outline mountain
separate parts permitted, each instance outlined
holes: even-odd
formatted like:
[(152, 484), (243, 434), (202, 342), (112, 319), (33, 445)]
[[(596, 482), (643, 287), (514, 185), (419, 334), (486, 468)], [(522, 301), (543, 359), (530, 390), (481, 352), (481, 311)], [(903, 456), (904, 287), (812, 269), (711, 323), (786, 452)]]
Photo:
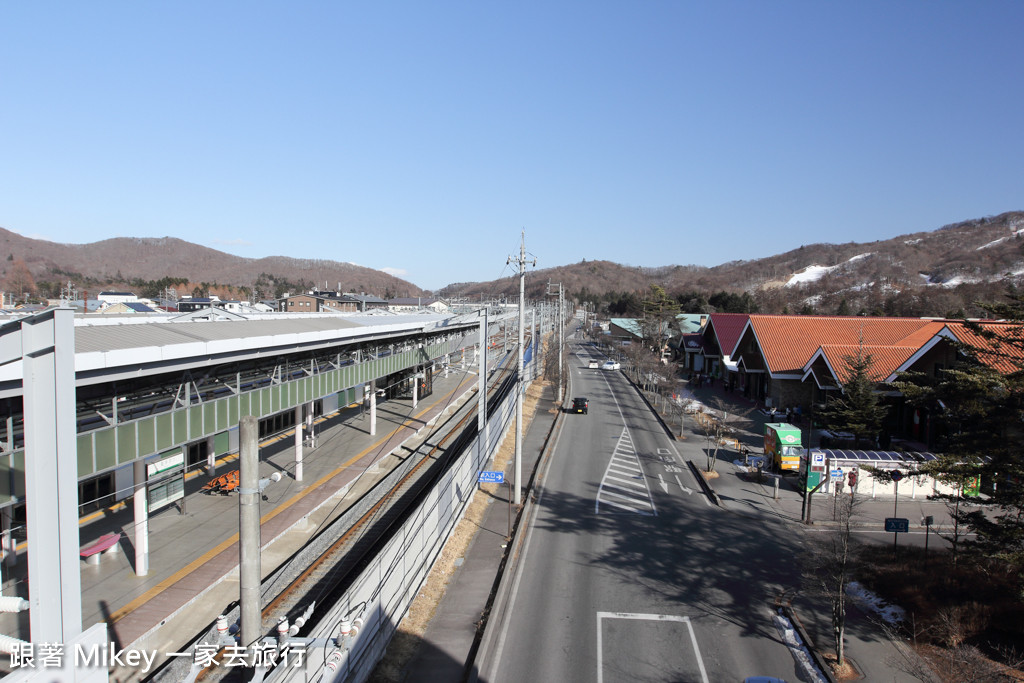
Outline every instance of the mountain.
[[(526, 282), (528, 298), (546, 298), (547, 282), (562, 283), (569, 300), (589, 302), (608, 313), (635, 313), (654, 284), (680, 299), (687, 310), (730, 310), (739, 312), (908, 315), (913, 316), (982, 316), (978, 301), (997, 301), (1010, 285), (1024, 284), (1024, 212), (1018, 211), (951, 224), (928, 232), (919, 232), (868, 243), (808, 244), (782, 254), (714, 266), (676, 265), (637, 268), (606, 261), (587, 261), (528, 272)], [(161, 287), (174, 286), (181, 295), (197, 290), (231, 298), (256, 285), (264, 297), (319, 287), (391, 297), (421, 296), (429, 293), (408, 282), (369, 268), (327, 260), (272, 257), (251, 260), (173, 238), (116, 238), (88, 244), (71, 245), (31, 239), (0, 228), (0, 277), (10, 286), (14, 266), (23, 260), (45, 296), (57, 297), (62, 284), (71, 279), (80, 290), (96, 292), (104, 288), (127, 288), (140, 294), (156, 295)], [(518, 297), (518, 278), (514, 276), (488, 282), (455, 283), (435, 293), (441, 297), (470, 300)]]
[(296, 291), (317, 286), (333, 289), (339, 285), (342, 291), (374, 294), (384, 297), (404, 297), (425, 295), (425, 291), (410, 283), (380, 271), (351, 264), (319, 259), (297, 259), (279, 256), (256, 259), (240, 257), (174, 238), (115, 238), (87, 244), (62, 244), (28, 238), (0, 228), (0, 277), (5, 277), (16, 260), (25, 261), (37, 283), (59, 287), (64, 282), (71, 279), (80, 290), (86, 288), (93, 290), (116, 287), (137, 288), (141, 281), (156, 281), (168, 278), (184, 280), (177, 287), (179, 294), (190, 293), (197, 285), (207, 293), (231, 293), (242, 287), (251, 288), (258, 283), (263, 297), (279, 295), (282, 290)]
[[(615, 312), (632, 312), (653, 283), (689, 303), (689, 307), (723, 310), (722, 301), (737, 308), (770, 313), (874, 314), (919, 316), (984, 315), (976, 301), (997, 301), (1010, 285), (1019, 285), (1024, 274), (1024, 212), (1018, 211), (946, 225), (931, 232), (918, 232), (871, 243), (809, 244), (779, 255), (746, 261), (736, 261), (713, 267), (694, 266), (630, 267), (605, 261), (586, 262), (527, 272), (527, 296), (544, 297), (548, 282), (562, 283), (571, 299), (589, 301)], [(440, 296), (465, 298), (471, 301), (495, 297), (518, 298), (518, 278), (514, 276), (490, 282), (453, 284), (437, 292)], [(718, 293), (719, 306), (707, 300)]]

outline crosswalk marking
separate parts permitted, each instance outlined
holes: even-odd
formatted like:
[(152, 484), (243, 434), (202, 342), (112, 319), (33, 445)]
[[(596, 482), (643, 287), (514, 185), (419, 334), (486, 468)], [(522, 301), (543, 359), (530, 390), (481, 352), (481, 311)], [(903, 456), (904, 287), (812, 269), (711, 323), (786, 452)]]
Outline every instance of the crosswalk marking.
[(614, 450), (599, 487), (595, 503), (595, 513), (601, 514), (603, 505), (608, 513), (626, 511), (631, 513), (652, 516), (657, 514), (643, 470), (633, 444), (628, 428), (624, 428)]

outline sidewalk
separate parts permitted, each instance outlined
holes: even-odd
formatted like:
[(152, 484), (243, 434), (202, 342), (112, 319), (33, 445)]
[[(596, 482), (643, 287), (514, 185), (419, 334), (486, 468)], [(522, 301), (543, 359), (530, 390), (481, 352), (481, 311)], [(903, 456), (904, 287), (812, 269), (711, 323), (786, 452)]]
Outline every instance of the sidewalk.
[[(467, 670), (467, 665), (473, 665), (478, 644), (478, 625), (488, 609), (492, 596), (502, 575), (509, 511), (507, 501), (492, 497), (479, 528), (466, 551), (462, 563), (450, 578), (442, 600), (429, 624), (414, 658), (406, 664), (402, 683), (429, 683), (470, 680), (471, 670)], [(558, 415), (548, 410), (553, 404), (555, 387), (545, 386), (533, 418), (529, 425), (522, 449), (522, 467), (525, 498), (529, 493), (533, 473), (545, 447)], [(511, 463), (504, 479), (511, 481)], [(514, 509), (511, 523), (515, 524)]]
[[(775, 475), (767, 474), (760, 478), (734, 462), (743, 458), (733, 449), (719, 449), (716, 467), (719, 476), (710, 482), (728, 511), (750, 517), (753, 522), (769, 514), (788, 522), (796, 533), (820, 533), (832, 526), (835, 496), (821, 493), (812, 496), (812, 527), (801, 523), (802, 497), (794, 476), (778, 477), (779, 485), (776, 498)], [(898, 669), (896, 663), (912, 655), (902, 643), (890, 641), (869, 615), (850, 603), (847, 610), (846, 653), (867, 681), (879, 680), (909, 683), (919, 680)], [(858, 491), (858, 505), (854, 526), (858, 538), (873, 538), (891, 544), (893, 534), (884, 533), (884, 518), (898, 516), (910, 519), (910, 534), (923, 534), (922, 518), (933, 515), (937, 526), (949, 523), (949, 515), (943, 503), (929, 500), (921, 493), (915, 498), (900, 496), (897, 502), (892, 495), (873, 498)], [(817, 650), (828, 653), (832, 648), (832, 629), (829, 611), (798, 597), (793, 607)], [(720, 401), (741, 412), (754, 408), (753, 403), (716, 387), (702, 387), (691, 392), (706, 405), (713, 407)], [(703, 470), (705, 439), (689, 418), (679, 449)], [(739, 438), (752, 452), (761, 453), (764, 425), (770, 419), (755, 408), (749, 412), (751, 426)]]

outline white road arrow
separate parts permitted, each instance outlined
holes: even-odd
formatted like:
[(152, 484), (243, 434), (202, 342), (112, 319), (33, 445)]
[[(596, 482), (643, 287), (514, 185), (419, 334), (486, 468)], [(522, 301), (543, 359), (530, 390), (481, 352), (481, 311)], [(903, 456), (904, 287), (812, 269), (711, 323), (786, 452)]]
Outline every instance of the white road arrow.
[(677, 482), (681, 489), (689, 495), (692, 495), (693, 490), (687, 487), (683, 486), (677, 474), (675, 478)]
[(668, 485), (663, 479), (661, 474), (658, 475), (659, 479), (659, 483), (665, 493), (669, 492), (668, 491)]

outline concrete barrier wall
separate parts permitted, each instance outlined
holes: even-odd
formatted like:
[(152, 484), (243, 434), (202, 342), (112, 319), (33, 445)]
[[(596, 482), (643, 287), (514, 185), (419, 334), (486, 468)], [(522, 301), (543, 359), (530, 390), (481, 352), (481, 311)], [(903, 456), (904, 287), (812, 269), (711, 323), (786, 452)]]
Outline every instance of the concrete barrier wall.
[[(279, 669), (266, 678), (267, 682), (313, 680), (323, 675), (322, 681), (365, 681), (371, 674), (449, 537), (462, 517), (477, 486), (478, 473), (490, 462), (508, 428), (514, 424), (515, 393), (511, 392), (490, 417), (488, 447), (482, 450), (478, 446), (479, 435), (467, 448), (382, 551), (361, 574), (343, 598), (332, 607), (321, 628), (311, 637), (335, 637), (342, 620), (360, 618), (364, 621), (361, 631), (340, 653), (341, 657), (334, 672), (325, 668), (325, 662), (332, 656), (332, 648), (315, 648), (307, 651), (307, 667)], [(537, 361), (524, 368), (524, 378), (530, 378)]]

